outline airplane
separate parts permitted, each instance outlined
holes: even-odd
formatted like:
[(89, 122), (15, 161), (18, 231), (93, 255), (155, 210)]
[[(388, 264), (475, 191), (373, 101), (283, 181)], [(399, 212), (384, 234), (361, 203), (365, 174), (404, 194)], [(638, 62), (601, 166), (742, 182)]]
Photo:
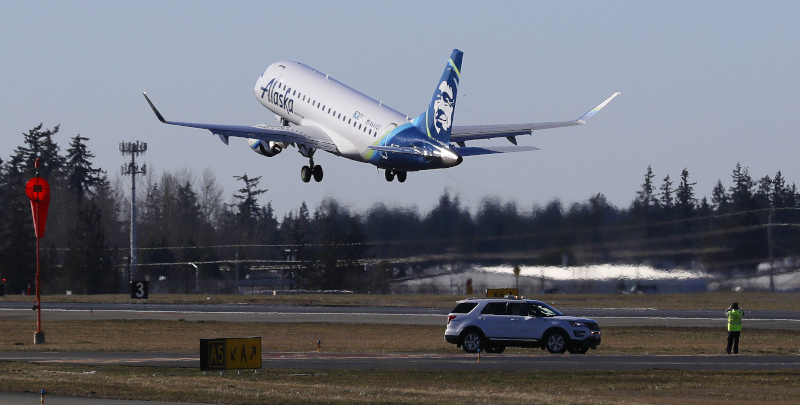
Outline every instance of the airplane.
[[(246, 138), (251, 150), (266, 157), (273, 157), (292, 145), (310, 162), (301, 169), (301, 181), (308, 183), (312, 177), (319, 183), (323, 177), (322, 166), (313, 164), (315, 151), (320, 150), (352, 160), (371, 164), (385, 171), (385, 179), (390, 182), (396, 178), (400, 183), (406, 182), (407, 172), (454, 167), (462, 163), (463, 157), (490, 154), (539, 150), (535, 147), (517, 145), (516, 136), (531, 134), (535, 130), (583, 125), (620, 93), (616, 93), (576, 120), (568, 121), (516, 124), (457, 126), (452, 125), (461, 72), (463, 51), (453, 50), (426, 110), (413, 119), (303, 63), (282, 61), (271, 64), (255, 83), (254, 92), (259, 102), (274, 114), (279, 123), (278, 127), (264, 124), (250, 126), (209, 124), (166, 121), (145, 92), (143, 94), (159, 121), (166, 124), (205, 129), (216, 135), (227, 145), (230, 137)], [(467, 147), (466, 141), (504, 137), (514, 146)]]

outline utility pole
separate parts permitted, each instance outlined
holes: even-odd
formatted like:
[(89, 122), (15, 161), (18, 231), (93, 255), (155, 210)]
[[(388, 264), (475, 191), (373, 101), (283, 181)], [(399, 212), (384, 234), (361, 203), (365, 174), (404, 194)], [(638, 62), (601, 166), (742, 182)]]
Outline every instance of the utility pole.
[(771, 208), (769, 213), (768, 222), (767, 232), (768, 240), (768, 257), (770, 269), (769, 278), (769, 284), (770, 292), (775, 292), (774, 271), (773, 247), (772, 234), (772, 225), (774, 213), (774, 208)]
[(130, 175), (132, 183), (131, 194), (130, 256), (130, 260), (129, 281), (137, 280), (138, 275), (137, 268), (136, 216), (136, 174), (146, 174), (146, 164), (140, 168), (136, 163), (136, 156), (140, 154), (144, 154), (147, 149), (147, 143), (137, 141), (135, 142), (120, 142), (120, 152), (124, 155), (130, 155), (131, 159), (129, 164), (125, 164), (121, 166), (121, 173), (124, 175)]

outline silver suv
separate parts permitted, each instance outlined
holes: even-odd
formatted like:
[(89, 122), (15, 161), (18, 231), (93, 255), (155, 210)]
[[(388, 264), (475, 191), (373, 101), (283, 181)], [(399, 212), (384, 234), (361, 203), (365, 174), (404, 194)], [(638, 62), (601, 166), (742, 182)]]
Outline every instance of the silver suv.
[(480, 350), (490, 353), (501, 353), (508, 347), (539, 347), (553, 353), (563, 353), (567, 351), (578, 354), (584, 354), (590, 349), (595, 349), (601, 343), (601, 331), (596, 321), (590, 319), (565, 316), (557, 310), (543, 302), (535, 300), (514, 298), (472, 298), (459, 302), (449, 315), (444, 339), (469, 353), (474, 353)]

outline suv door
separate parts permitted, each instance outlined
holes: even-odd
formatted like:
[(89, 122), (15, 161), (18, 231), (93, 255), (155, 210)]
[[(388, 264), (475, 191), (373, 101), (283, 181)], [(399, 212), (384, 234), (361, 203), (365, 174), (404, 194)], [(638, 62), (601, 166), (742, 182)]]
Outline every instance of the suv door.
[(485, 337), (490, 339), (495, 338), (507, 338), (509, 335), (509, 325), (506, 306), (507, 306), (507, 302), (503, 301), (493, 301), (487, 303), (481, 311), (478, 317), (477, 325), (483, 330)]
[(549, 327), (549, 322), (538, 309), (537, 306), (527, 302), (513, 302), (508, 304), (509, 330), (509, 338), (523, 340), (541, 339), (542, 333)]

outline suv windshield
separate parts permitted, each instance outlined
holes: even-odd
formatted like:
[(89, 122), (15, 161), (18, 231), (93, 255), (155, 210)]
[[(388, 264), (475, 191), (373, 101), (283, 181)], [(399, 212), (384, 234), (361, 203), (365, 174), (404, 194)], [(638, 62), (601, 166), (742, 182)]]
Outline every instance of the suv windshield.
[(532, 307), (538, 313), (532, 316), (546, 317), (563, 316), (559, 311), (543, 303), (531, 303)]

